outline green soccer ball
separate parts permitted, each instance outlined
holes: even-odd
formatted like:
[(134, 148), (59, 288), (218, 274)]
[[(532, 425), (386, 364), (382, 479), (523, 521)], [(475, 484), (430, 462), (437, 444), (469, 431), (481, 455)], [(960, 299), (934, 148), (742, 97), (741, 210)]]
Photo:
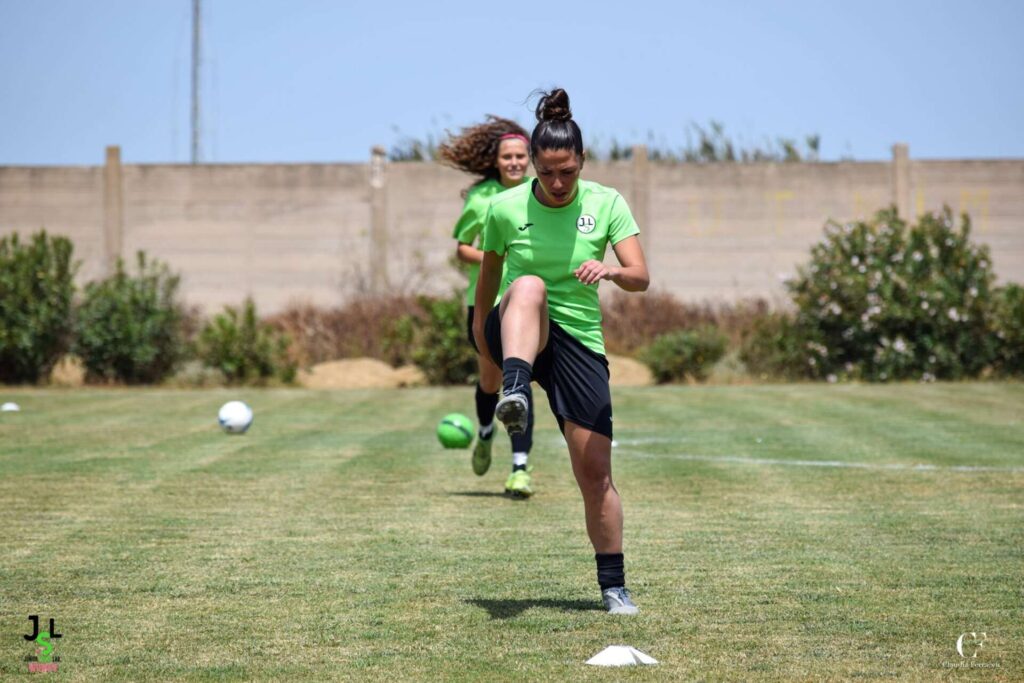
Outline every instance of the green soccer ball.
[(463, 414), (453, 413), (445, 416), (437, 426), (437, 436), (441, 444), (446, 448), (467, 448), (473, 440), (473, 423)]

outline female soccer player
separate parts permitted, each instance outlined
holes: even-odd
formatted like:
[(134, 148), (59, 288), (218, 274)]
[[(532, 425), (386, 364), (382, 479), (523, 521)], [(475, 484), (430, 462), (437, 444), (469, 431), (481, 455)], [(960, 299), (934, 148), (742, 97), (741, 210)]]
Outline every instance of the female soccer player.
[[(523, 183), (528, 164), (528, 139), (526, 131), (514, 121), (489, 115), (485, 122), (463, 130), (459, 136), (439, 145), (439, 157), (447, 164), (479, 177), (478, 181), (464, 192), (465, 205), (452, 233), (457, 242), (456, 253), (458, 260), (471, 265), (467, 295), (467, 335), (471, 344), (477, 348), (472, 332), (476, 283), (483, 251), (472, 245), (481, 232), (489, 200), (494, 195)], [(479, 433), (472, 457), (472, 469), (478, 475), (484, 475), (490, 468), (494, 429), (493, 421), (501, 380), (501, 370), (477, 350), (479, 373), (475, 396)], [(532, 494), (530, 475), (527, 469), (528, 455), (532, 445), (532, 412), (525, 430), (512, 436), (513, 469), (505, 484), (506, 494), (525, 499)]]
[[(605, 358), (597, 284), (607, 279), (626, 291), (646, 291), (650, 276), (638, 237), (639, 229), (619, 192), (578, 178), (585, 160), (580, 129), (573, 120), (567, 93), (561, 88), (542, 95), (536, 110), (538, 122), (531, 137), (530, 154), (538, 179), (493, 197), (485, 220), (482, 264), (476, 291), (474, 333), (479, 348), (502, 366), (504, 396), (495, 411), (511, 435), (525, 429), (533, 400), (530, 381), (535, 379), (544, 389), (568, 446), (573, 471), (584, 501), (587, 532), (596, 552), (597, 576), (606, 610), (613, 614), (635, 614), (638, 610), (626, 589), (622, 542), (623, 516), (620, 498), (612, 480), (611, 461), (612, 416), (608, 364)], [(608, 243), (612, 246), (620, 266), (605, 266), (603, 261)], [(497, 309), (492, 306), (502, 278), (508, 285)]]

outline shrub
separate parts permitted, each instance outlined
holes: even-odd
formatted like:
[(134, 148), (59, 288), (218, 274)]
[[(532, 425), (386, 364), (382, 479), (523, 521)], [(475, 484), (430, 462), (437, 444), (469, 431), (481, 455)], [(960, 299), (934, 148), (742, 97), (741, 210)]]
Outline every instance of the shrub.
[(275, 377), (285, 382), (291, 382), (295, 377), (296, 365), (288, 356), (288, 337), (272, 326), (258, 320), (255, 305), (251, 299), (247, 299), (241, 310), (229, 306), (205, 325), (200, 333), (198, 343), (198, 355), (205, 364), (222, 372), (227, 381), (234, 384), (249, 383), (263, 383)]
[(798, 311), (796, 324), (805, 340), (809, 377), (849, 377), (883, 381), (891, 379), (952, 379), (975, 376), (995, 359), (996, 345), (988, 320), (993, 275), (987, 247), (970, 244), (970, 218), (965, 214), (958, 229), (948, 208), (941, 215), (925, 214), (912, 229), (892, 209), (880, 211), (872, 221), (839, 225), (830, 223), (821, 242), (813, 247), (809, 264), (799, 269), (798, 276), (789, 286)]
[(12, 383), (35, 382), (48, 376), (55, 363), (69, 349), (72, 330), (72, 300), (74, 293), (73, 280), (77, 265), (72, 262), (73, 245), (66, 237), (52, 237), (42, 230), (32, 236), (30, 243), (22, 244), (17, 233), (0, 239), (0, 382)]
[(631, 355), (648, 344), (657, 336), (682, 329), (691, 329), (712, 324), (728, 336), (731, 345), (737, 345), (757, 321), (767, 313), (769, 307), (765, 301), (756, 299), (731, 303), (704, 303), (696, 304), (684, 303), (671, 294), (663, 291), (650, 291), (640, 296), (620, 291), (613, 291), (602, 303), (603, 330), (606, 349), (610, 353)]
[(464, 384), (475, 380), (477, 369), (476, 353), (466, 338), (465, 311), (460, 294), (456, 293), (448, 298), (439, 299), (422, 296), (416, 302), (422, 313), (403, 315), (390, 329), (385, 345), (394, 355), (400, 355), (400, 349), (409, 349), (409, 357), (424, 373), (431, 384)]
[(694, 330), (677, 331), (659, 336), (648, 346), (640, 352), (639, 357), (651, 370), (656, 382), (661, 383), (680, 381), (688, 378), (703, 382), (708, 376), (712, 367), (725, 353), (727, 342), (726, 336), (714, 326), (704, 326)]
[(798, 379), (808, 376), (806, 345), (807, 340), (791, 315), (783, 312), (771, 312), (756, 320), (742, 342), (739, 355), (748, 373), (759, 379), (779, 378), (784, 379)]
[(147, 261), (145, 254), (140, 251), (137, 256), (137, 274), (133, 276), (126, 273), (123, 261), (118, 260), (115, 273), (109, 277), (86, 285), (83, 299), (77, 310), (75, 353), (81, 358), (89, 380), (115, 380), (131, 384), (159, 382), (171, 374), (184, 355), (186, 344), (184, 327), (185, 311), (177, 299), (179, 277), (172, 274), (166, 265), (158, 261)]
[(995, 290), (993, 313), (993, 326), (999, 345), (996, 361), (996, 370), (1005, 375), (1024, 375), (1024, 287), (1012, 284)]
[(326, 361), (352, 357), (374, 357), (397, 366), (411, 353), (405, 347), (387, 347), (390, 332), (400, 318), (412, 311), (422, 314), (413, 296), (400, 295), (396, 296), (359, 296), (340, 308), (321, 308), (306, 304), (295, 304), (265, 321), (289, 337), (289, 358), (298, 365), (306, 367)]
[(175, 373), (165, 380), (164, 386), (176, 388), (201, 388), (222, 387), (227, 383), (227, 379), (219, 369), (205, 365), (201, 360), (195, 358), (183, 362), (178, 368)]

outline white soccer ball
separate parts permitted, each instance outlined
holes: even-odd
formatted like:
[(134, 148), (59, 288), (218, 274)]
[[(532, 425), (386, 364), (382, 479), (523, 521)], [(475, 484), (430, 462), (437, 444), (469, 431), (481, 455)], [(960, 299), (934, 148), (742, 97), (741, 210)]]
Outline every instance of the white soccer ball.
[(230, 401), (221, 407), (218, 414), (218, 420), (220, 425), (225, 432), (232, 434), (242, 434), (249, 428), (252, 423), (254, 415), (252, 410), (246, 403), (239, 401)]
[(16, 403), (12, 402), (7, 402), (0, 406), (0, 411), (5, 412), (15, 412), (20, 411), (20, 407)]

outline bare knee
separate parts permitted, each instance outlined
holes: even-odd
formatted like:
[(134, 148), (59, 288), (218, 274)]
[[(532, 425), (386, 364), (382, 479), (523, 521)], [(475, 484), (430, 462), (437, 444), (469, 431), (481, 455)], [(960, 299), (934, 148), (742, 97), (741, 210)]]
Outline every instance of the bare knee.
[(520, 304), (535, 305), (539, 306), (546, 303), (546, 286), (543, 280), (539, 277), (532, 275), (525, 275), (516, 279), (509, 287), (509, 294), (511, 301)]
[(610, 469), (603, 464), (595, 463), (584, 463), (579, 468), (577, 475), (577, 481), (584, 498), (602, 500), (614, 487)]

